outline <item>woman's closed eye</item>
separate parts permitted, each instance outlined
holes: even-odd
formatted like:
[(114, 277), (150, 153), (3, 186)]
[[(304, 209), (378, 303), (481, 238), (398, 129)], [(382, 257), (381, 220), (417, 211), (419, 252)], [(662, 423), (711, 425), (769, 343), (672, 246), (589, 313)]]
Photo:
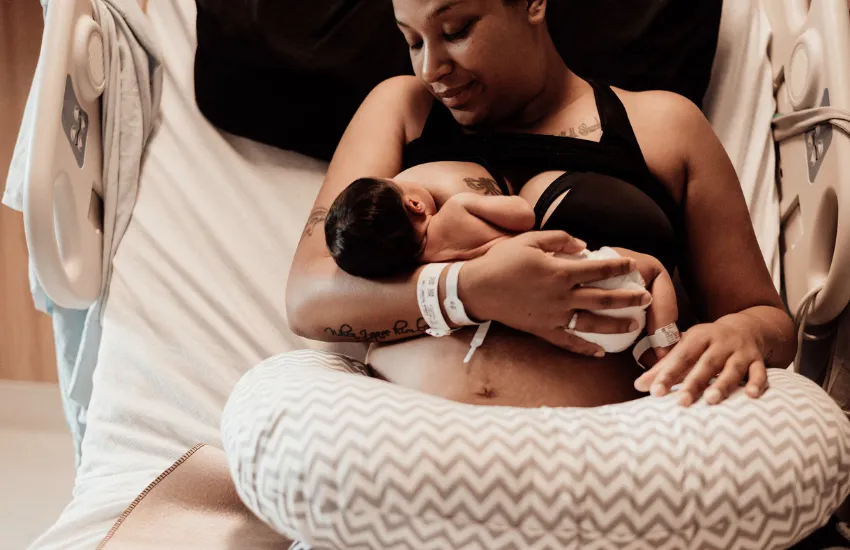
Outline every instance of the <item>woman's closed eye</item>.
[(468, 36), (474, 25), (478, 22), (479, 18), (473, 18), (466, 22), (459, 30), (451, 32), (444, 30), (443, 35), (445, 39), (451, 42), (460, 40)]
[[(466, 38), (480, 18), (474, 18), (469, 20), (461, 27), (457, 31), (448, 30), (444, 30), (442, 35), (444, 39), (450, 42), (455, 42)], [(414, 41), (408, 40), (408, 45), (410, 50), (417, 51), (423, 47), (423, 40), (419, 39)]]

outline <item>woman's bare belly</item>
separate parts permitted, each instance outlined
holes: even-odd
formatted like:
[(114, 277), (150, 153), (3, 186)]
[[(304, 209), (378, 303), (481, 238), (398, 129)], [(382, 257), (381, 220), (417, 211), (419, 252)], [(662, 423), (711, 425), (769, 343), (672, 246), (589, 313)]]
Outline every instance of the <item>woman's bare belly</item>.
[(375, 346), (370, 350), (368, 361), (373, 368), (390, 382), (449, 399), (470, 404), (528, 407), (592, 407), (628, 401), (642, 396), (633, 389), (633, 382), (642, 372), (628, 352), (599, 359), (580, 356), (560, 349), (538, 338), (494, 324), (488, 334), (483, 346), (478, 349), (469, 364), (463, 364), (475, 329), (466, 329), (444, 338), (422, 337), (397, 343)]

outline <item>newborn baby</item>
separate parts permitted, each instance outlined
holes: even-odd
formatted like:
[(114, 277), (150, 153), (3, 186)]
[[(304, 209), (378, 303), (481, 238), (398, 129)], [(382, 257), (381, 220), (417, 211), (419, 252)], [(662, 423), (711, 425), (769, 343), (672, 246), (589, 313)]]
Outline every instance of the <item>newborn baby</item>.
[(436, 194), (423, 185), (407, 181), (371, 178), (361, 178), (349, 185), (336, 199), (330, 209), (325, 224), (326, 241), (332, 256), (340, 268), (352, 275), (370, 278), (388, 277), (408, 272), (417, 265), (452, 260), (468, 260), (482, 255), (498, 242), (512, 235), (530, 230), (535, 226), (535, 215), (530, 205), (518, 196), (484, 195), (470, 191), (455, 193), (439, 204)]
[[(325, 224), (325, 232), (328, 249), (339, 267), (352, 275), (369, 278), (383, 278), (410, 272), (417, 265), (437, 262), (469, 260), (482, 255), (497, 243), (515, 234), (531, 230), (535, 224), (534, 209), (521, 197), (483, 194), (466, 191), (445, 196), (444, 190), (433, 190), (429, 185), (394, 179), (362, 178), (355, 181), (340, 194), (331, 206)], [(678, 314), (675, 292), (670, 276), (659, 261), (653, 257), (625, 250), (605, 247), (595, 252), (586, 251), (569, 259), (604, 259), (627, 255), (638, 257), (641, 271), (585, 285), (607, 289), (648, 287), (654, 299), (647, 318), (646, 306), (593, 312), (603, 315), (635, 318), (639, 324), (638, 330), (623, 334), (596, 334), (575, 332), (571, 326), (564, 329), (600, 346), (608, 353), (619, 353), (629, 348), (647, 327), (649, 334), (676, 322)]]

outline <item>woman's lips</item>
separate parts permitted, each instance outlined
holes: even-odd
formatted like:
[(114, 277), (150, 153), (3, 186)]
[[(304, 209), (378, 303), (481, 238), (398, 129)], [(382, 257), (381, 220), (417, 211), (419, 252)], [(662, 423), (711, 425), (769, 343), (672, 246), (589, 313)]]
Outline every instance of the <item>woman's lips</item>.
[(446, 107), (451, 108), (460, 108), (470, 100), (474, 95), (476, 91), (475, 81), (472, 81), (464, 85), (452, 88), (436, 94)]

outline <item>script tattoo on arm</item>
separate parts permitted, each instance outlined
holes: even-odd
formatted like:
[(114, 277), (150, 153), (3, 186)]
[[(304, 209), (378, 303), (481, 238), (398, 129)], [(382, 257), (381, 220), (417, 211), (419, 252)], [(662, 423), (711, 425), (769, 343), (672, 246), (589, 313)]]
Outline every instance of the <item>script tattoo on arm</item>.
[(405, 320), (399, 320), (395, 322), (392, 329), (379, 331), (369, 331), (365, 329), (355, 330), (350, 324), (343, 324), (337, 329), (330, 327), (325, 327), (325, 332), (330, 336), (336, 338), (347, 339), (356, 342), (366, 342), (379, 343), (393, 336), (413, 336), (419, 334), (424, 334), (427, 326), (423, 318), (417, 319), (415, 328), (411, 328), (409, 322)]
[(328, 213), (328, 209), (324, 207), (315, 207), (310, 213), (301, 238), (303, 240), (305, 237), (312, 236), (317, 225), (324, 222), (326, 220)]
[(498, 185), (495, 180), (491, 178), (482, 177), (480, 178), (464, 178), (464, 181), (468, 187), (477, 192), (483, 192), (483, 194), (495, 196), (498, 195), (502, 195)]
[(393, 327), (394, 334), (398, 336), (421, 334), (428, 328), (423, 318), (421, 317), (417, 319), (415, 328), (410, 328), (408, 321), (402, 320), (396, 321)]

